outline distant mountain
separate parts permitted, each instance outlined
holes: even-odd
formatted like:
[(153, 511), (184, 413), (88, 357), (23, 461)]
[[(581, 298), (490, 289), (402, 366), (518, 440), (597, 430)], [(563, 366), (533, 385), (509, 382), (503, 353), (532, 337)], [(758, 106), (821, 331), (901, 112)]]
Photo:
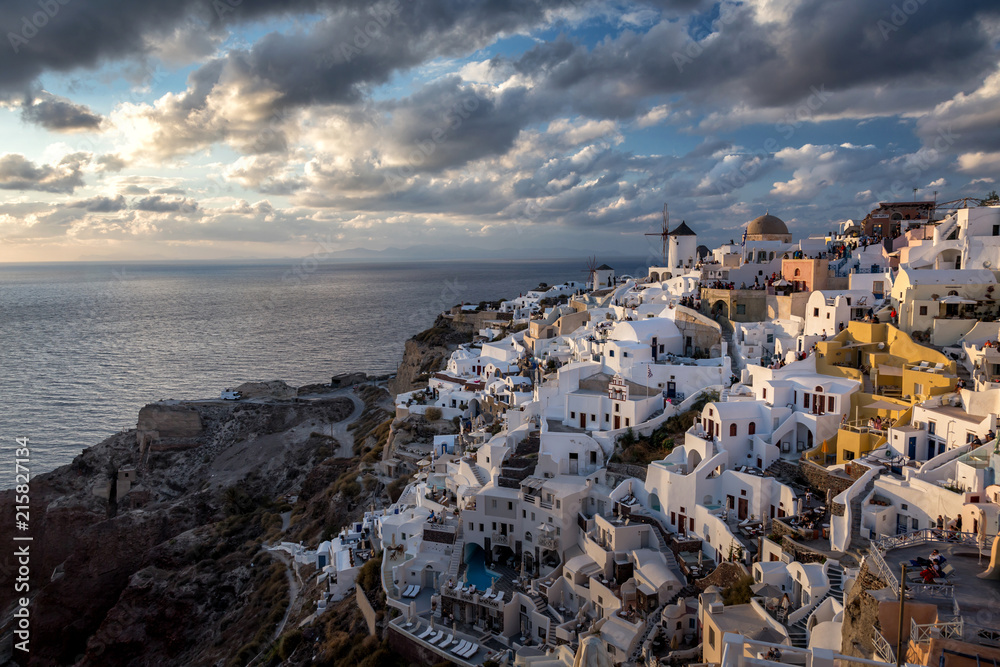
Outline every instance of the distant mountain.
[[(402, 248), (390, 247), (378, 251), (361, 247), (332, 252), (329, 256), (334, 259), (375, 261), (382, 260), (436, 260), (469, 259), (538, 259), (581, 258), (595, 254), (595, 249), (584, 249), (546, 246), (509, 248), (462, 246), (445, 246), (438, 244), (421, 244)], [(602, 249), (599, 254), (603, 257), (626, 257), (626, 253)]]

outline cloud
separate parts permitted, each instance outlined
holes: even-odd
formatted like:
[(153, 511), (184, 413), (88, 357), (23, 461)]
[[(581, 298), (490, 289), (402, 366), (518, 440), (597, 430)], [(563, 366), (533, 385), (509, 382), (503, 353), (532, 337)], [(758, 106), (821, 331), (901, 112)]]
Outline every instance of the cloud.
[(75, 153), (66, 156), (55, 165), (36, 165), (23, 155), (6, 153), (0, 156), (0, 189), (11, 190), (31, 190), (54, 193), (72, 193), (76, 188), (85, 185), (81, 168), (90, 161), (90, 155), (85, 153)]
[(94, 159), (99, 171), (104, 172), (119, 172), (127, 166), (127, 161), (117, 154), (105, 154)]
[(133, 202), (130, 208), (137, 211), (142, 211), (154, 213), (192, 213), (198, 210), (199, 206), (195, 200), (188, 198), (182, 198), (166, 199), (160, 195), (151, 195)]
[(65, 207), (83, 209), (89, 212), (107, 213), (125, 210), (127, 206), (125, 199), (122, 195), (118, 195), (113, 198), (102, 196), (96, 196), (88, 199), (67, 203)]
[(76, 104), (65, 98), (42, 91), (22, 105), (21, 116), (24, 121), (38, 125), (50, 131), (63, 132), (92, 131), (99, 129), (103, 118), (84, 105)]

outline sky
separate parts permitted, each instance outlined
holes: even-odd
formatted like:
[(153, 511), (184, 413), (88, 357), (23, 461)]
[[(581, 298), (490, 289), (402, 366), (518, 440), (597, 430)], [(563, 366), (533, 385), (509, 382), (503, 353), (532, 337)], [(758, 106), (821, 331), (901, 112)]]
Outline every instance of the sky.
[(827, 232), (846, 219), (862, 219), (878, 202), (981, 197), (996, 187), (1000, 158), (1000, 4), (993, 0), (796, 0), (597, 2), (582, 0), (143, 0), (4, 0), (0, 13), (0, 261), (150, 260), (300, 257), (334, 250), (427, 247), (533, 249), (640, 255), (658, 249), (664, 202), (669, 206), (671, 228), (683, 219), (709, 247), (738, 238), (745, 223), (767, 211), (783, 219), (796, 237)]

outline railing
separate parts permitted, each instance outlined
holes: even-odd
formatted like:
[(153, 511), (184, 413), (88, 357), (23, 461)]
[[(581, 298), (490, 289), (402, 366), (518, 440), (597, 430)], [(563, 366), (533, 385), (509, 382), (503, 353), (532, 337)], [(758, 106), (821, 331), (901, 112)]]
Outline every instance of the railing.
[(877, 576), (883, 579), (894, 592), (898, 592), (899, 588), (899, 581), (891, 571), (884, 559), (881, 552), (876, 548), (870, 550), (869, 555), (868, 562), (874, 564)]
[(552, 509), (553, 505), (551, 501), (547, 501), (539, 500), (538, 506), (543, 509), (550, 510)]
[(873, 627), (872, 632), (872, 643), (874, 647), (876, 656), (881, 660), (887, 663), (896, 663), (895, 652), (893, 648), (879, 630)]
[(557, 550), (559, 541), (557, 537), (544, 535), (539, 535), (537, 538), (537, 542), (540, 547), (547, 549), (553, 550)]
[(964, 633), (964, 624), (962, 619), (951, 621), (926, 624), (918, 624), (915, 619), (911, 619), (910, 641), (919, 643), (928, 642), (934, 638), (952, 638), (963, 639)]
[(907, 582), (907, 589), (915, 594), (920, 594), (926, 597), (932, 597), (950, 599), (954, 599), (955, 586), (951, 584), (926, 584)]
[[(872, 545), (883, 553), (895, 548), (906, 547), (931, 542), (938, 542), (945, 541), (973, 546), (979, 546), (979, 534), (972, 532), (952, 532), (947, 529), (926, 528), (893, 536), (885, 536), (872, 540)], [(987, 535), (983, 545), (984, 549), (991, 548), (995, 535)]]
[(506, 534), (502, 534), (497, 532), (492, 532), (492, 544), (500, 546), (509, 546), (510, 540), (510, 536)]

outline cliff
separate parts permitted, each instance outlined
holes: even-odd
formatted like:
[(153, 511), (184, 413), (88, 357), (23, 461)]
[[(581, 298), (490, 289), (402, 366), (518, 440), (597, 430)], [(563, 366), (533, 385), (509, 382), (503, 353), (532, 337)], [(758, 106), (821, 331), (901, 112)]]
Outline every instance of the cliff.
[[(31, 665), (144, 665), (245, 664), (275, 639), (286, 615), (300, 619), (312, 611), (300, 594), (288, 567), (264, 544), (283, 539), (315, 545), (357, 516), (383, 492), (378, 482), (359, 484), (359, 457), (338, 458), (341, 442), (323, 432), (336, 432), (339, 438), (351, 438), (346, 422), (365, 419), (369, 412), (350, 388), (308, 398), (261, 398), (250, 401), (164, 402), (142, 408), (136, 429), (118, 434), (86, 450), (67, 465), (32, 479), (30, 490)], [(16, 566), (11, 549), (0, 557), (0, 665), (11, 658), (11, 617)], [(0, 492), (0, 523), (14, 526), (13, 490)], [(370, 405), (386, 400), (384, 391)]]
[(389, 383), (389, 392), (394, 395), (410, 391), (425, 385), (430, 375), (444, 368), (450, 355), (460, 344), (471, 342), (475, 331), (473, 323), (456, 322), (450, 316), (440, 315), (431, 328), (419, 333), (405, 342), (403, 358), (396, 375)]

